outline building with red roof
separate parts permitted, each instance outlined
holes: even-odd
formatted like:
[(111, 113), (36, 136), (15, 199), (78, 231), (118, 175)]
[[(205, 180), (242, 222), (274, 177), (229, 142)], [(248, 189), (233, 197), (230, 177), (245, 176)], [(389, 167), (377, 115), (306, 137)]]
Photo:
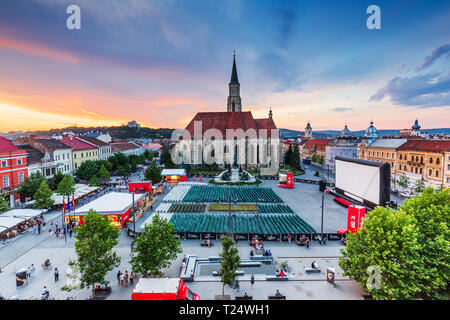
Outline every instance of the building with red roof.
[(179, 137), (176, 147), (180, 159), (173, 159), (175, 163), (180, 162), (191, 165), (216, 164), (223, 168), (226, 164), (238, 165), (244, 168), (268, 167), (273, 163), (279, 164), (282, 145), (279, 132), (272, 116), (272, 110), (269, 110), (269, 118), (255, 119), (250, 111), (242, 111), (242, 106), (240, 94), (240, 84), (238, 80), (235, 56), (234, 54), (231, 79), (229, 85), (229, 93), (226, 112), (198, 112)]
[(28, 176), (27, 161), (27, 155), (26, 151), (20, 149), (10, 141), (3, 137), (0, 137), (0, 192), (4, 194), (9, 202), (11, 208), (15, 207), (15, 205), (20, 203), (20, 197), (17, 192), (18, 187), (21, 185)]
[(322, 156), (325, 158), (326, 151), (326, 147), (335, 139), (311, 139), (306, 141), (303, 145), (301, 156), (302, 159), (311, 159), (313, 155)]
[(74, 172), (80, 167), (82, 163), (88, 160), (93, 160), (91, 161), (99, 160), (99, 151), (98, 147), (91, 143), (89, 143), (76, 136), (72, 135), (65, 135), (61, 136), (53, 136), (57, 139), (64, 144), (68, 146), (72, 149), (72, 165)]
[(397, 149), (398, 168), (397, 172), (401, 175), (405, 174), (414, 182), (414, 180), (421, 180), (430, 185), (435, 187), (450, 186), (450, 140), (440, 140), (412, 139), (407, 141), (399, 147)]

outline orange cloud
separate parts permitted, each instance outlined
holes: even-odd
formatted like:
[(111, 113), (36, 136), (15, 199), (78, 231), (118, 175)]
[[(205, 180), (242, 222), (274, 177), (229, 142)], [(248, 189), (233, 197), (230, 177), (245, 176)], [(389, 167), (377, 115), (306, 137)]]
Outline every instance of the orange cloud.
[(5, 48), (23, 53), (46, 58), (60, 61), (73, 64), (81, 62), (80, 58), (73, 54), (65, 51), (54, 49), (40, 45), (22, 41), (20, 40), (10, 39), (0, 35), (0, 47)]

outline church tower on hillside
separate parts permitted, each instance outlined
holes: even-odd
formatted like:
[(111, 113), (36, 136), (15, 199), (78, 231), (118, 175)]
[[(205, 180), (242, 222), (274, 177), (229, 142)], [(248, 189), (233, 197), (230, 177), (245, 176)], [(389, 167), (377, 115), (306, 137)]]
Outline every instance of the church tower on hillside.
[(305, 128), (305, 138), (312, 139), (312, 128), (309, 121), (308, 120), (307, 126)]
[(233, 65), (232, 69), (231, 80), (229, 84), (229, 93), (227, 107), (227, 111), (230, 112), (241, 112), (242, 110), (240, 92), (240, 86), (237, 73), (235, 57), (235, 52), (233, 55)]

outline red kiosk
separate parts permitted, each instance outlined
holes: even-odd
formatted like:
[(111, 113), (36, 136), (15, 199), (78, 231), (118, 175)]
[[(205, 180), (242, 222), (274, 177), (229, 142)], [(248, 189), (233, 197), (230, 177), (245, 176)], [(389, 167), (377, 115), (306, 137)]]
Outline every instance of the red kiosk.
[(286, 173), (279, 173), (279, 182), (280, 182), (279, 186), (283, 188), (287, 188), (292, 189), (294, 185), (294, 173), (292, 172), (288, 172)]

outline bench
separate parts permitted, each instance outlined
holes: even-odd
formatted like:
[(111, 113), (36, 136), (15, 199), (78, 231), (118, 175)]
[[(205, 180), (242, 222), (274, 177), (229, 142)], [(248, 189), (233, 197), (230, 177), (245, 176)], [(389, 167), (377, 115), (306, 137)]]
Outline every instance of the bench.
[(204, 246), (208, 247), (214, 245), (212, 244), (214, 243), (210, 242), (209, 246), (206, 240), (203, 241), (199, 244), (202, 246)]
[(273, 275), (268, 275), (267, 277), (266, 275), (266, 280), (269, 281), (285, 281), (289, 280), (288, 276), (282, 276), (284, 277), (274, 275), (272, 276)]
[(236, 295), (235, 300), (253, 300), (252, 296), (237, 296)]
[(268, 296), (268, 300), (286, 300), (286, 296)]
[(96, 292), (109, 292), (107, 293), (111, 292), (111, 287), (109, 286), (104, 287), (106, 288), (97, 287), (93, 290)]
[(253, 255), (255, 256), (250, 256), (250, 260), (255, 261), (259, 261), (272, 262), (273, 260), (273, 256)]
[(196, 256), (194, 255), (187, 255), (186, 257), (187, 261), (184, 268), (181, 269), (181, 273), (180, 278), (185, 281), (193, 281), (194, 275), (194, 270), (196, 262)]
[(321, 269), (319, 268), (305, 268), (306, 273), (320, 273), (321, 271)]
[(240, 265), (242, 267), (259, 267), (261, 266), (261, 262), (260, 262), (254, 261), (256, 262), (241, 262)]
[(207, 259), (210, 261), (219, 261), (223, 258), (221, 258), (217, 256), (211, 256)]
[[(237, 270), (236, 273), (237, 276), (240, 276), (244, 275), (244, 271), (242, 270)], [(220, 273), (218, 271), (214, 271), (212, 272), (213, 276), (220, 276)]]

